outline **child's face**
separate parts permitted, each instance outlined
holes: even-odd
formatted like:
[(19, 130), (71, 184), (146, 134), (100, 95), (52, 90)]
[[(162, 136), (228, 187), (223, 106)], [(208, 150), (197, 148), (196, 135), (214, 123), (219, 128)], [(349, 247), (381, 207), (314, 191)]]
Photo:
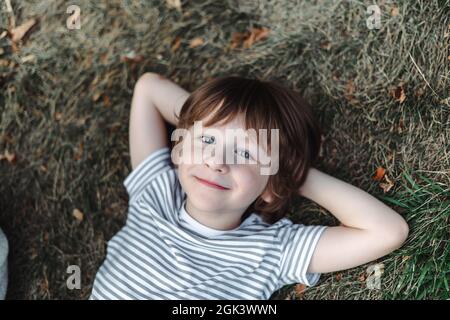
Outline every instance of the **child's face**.
[[(256, 140), (245, 135), (244, 118), (239, 116), (223, 126), (216, 124), (210, 127), (205, 127), (206, 119), (202, 123), (202, 127), (200, 131), (191, 127), (187, 138), (179, 143), (182, 150), (182, 161), (178, 161), (178, 173), (180, 182), (193, 206), (202, 211), (215, 212), (233, 211), (243, 213), (256, 198), (263, 193), (270, 175), (262, 175), (260, 171), (261, 166), (258, 162), (262, 151), (267, 158), (266, 149), (257, 144)], [(204, 183), (200, 179), (207, 180), (223, 187), (214, 187)], [(230, 132), (237, 137), (236, 141), (226, 138)], [(195, 152), (198, 157), (195, 162), (194, 158)], [(264, 192), (263, 199), (268, 199)], [(210, 151), (214, 149), (214, 154)]]

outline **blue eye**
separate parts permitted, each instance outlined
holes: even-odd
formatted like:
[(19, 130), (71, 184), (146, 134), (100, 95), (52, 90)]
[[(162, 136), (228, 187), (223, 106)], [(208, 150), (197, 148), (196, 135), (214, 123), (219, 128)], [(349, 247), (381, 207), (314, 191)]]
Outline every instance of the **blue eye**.
[[(201, 135), (200, 138), (203, 143), (210, 144), (214, 144), (215, 142), (215, 137), (213, 136), (209, 136)], [(234, 152), (238, 153), (246, 159), (250, 159), (251, 157), (250, 153), (246, 150), (237, 150)]]
[(215, 139), (212, 135), (211, 137), (205, 136), (202, 135), (201, 138), (202, 142), (204, 142), (208, 144), (214, 143), (215, 141)]
[[(242, 152), (243, 152), (244, 156), (244, 158), (249, 159), (250, 159), (250, 155), (248, 151), (244, 150), (239, 150)], [(238, 150), (237, 152), (239, 152)], [(242, 155), (242, 153), (240, 154)]]

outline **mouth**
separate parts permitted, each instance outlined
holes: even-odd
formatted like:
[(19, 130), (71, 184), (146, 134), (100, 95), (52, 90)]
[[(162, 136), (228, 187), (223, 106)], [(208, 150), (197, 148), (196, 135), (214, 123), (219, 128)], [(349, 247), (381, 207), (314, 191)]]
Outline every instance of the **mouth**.
[(231, 188), (227, 188), (212, 182), (204, 179), (199, 178), (195, 176), (194, 176), (197, 181), (209, 187), (220, 190), (228, 190)]

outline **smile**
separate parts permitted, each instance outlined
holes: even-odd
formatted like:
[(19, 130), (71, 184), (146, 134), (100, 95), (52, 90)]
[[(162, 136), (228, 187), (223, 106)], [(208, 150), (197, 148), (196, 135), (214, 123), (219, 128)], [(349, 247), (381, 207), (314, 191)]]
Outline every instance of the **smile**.
[(221, 190), (229, 190), (229, 188), (226, 188), (219, 185), (215, 184), (212, 182), (202, 179), (199, 178), (194, 176), (196, 180), (202, 184), (214, 189)]

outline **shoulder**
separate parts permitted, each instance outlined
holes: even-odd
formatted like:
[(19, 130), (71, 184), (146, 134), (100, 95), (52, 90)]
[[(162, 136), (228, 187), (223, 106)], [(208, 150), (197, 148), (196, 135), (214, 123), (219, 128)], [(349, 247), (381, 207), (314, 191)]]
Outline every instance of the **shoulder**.
[(178, 179), (177, 171), (171, 160), (171, 153), (169, 147), (163, 147), (154, 151), (149, 155), (133, 170), (128, 174), (123, 183), (130, 196), (130, 202), (132, 202), (142, 194), (144, 190), (150, 187), (156, 187), (159, 189), (170, 189), (175, 184)]

